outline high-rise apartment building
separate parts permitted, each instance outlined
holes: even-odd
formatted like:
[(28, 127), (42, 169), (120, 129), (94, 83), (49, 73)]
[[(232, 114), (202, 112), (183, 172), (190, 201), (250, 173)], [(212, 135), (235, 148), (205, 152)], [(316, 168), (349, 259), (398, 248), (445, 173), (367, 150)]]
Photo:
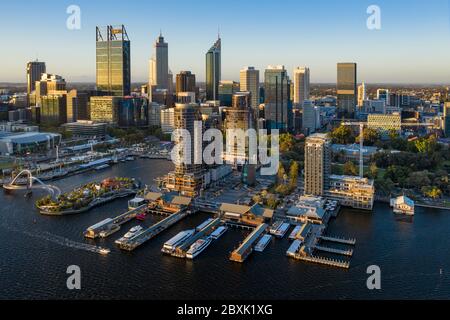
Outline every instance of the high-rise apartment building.
[(245, 69), (240, 70), (240, 92), (250, 92), (251, 96), (251, 103), (250, 107), (254, 110), (258, 109), (260, 102), (260, 87), (259, 70), (257, 70), (253, 67), (249, 66), (244, 68)]
[(219, 100), (219, 83), (221, 79), (221, 41), (220, 36), (212, 47), (208, 51), (206, 54), (206, 96), (207, 100)]
[(99, 27), (96, 28), (96, 84), (97, 90), (102, 91), (113, 96), (123, 96), (130, 95), (131, 87), (130, 54), (130, 42), (125, 27), (122, 25), (117, 27), (113, 26)]
[(310, 95), (310, 72), (309, 68), (305, 67), (299, 67), (294, 70), (294, 76), (293, 74), (294, 81), (294, 105), (301, 106), (305, 100), (308, 100)]
[[(254, 117), (252, 113), (251, 102), (251, 94), (248, 92), (238, 92), (232, 96), (232, 107), (226, 109), (226, 128), (227, 132), (226, 147), (227, 152), (225, 157), (227, 162), (232, 164), (235, 166), (243, 166), (248, 160), (248, 153), (249, 145), (248, 136), (246, 136), (246, 131), (251, 128), (254, 128)], [(234, 131), (235, 135), (231, 134)], [(232, 130), (229, 133), (228, 130)]]
[(349, 118), (354, 118), (355, 109), (357, 104), (357, 63), (337, 63), (337, 105), (338, 117), (340, 118), (344, 117)]
[[(196, 122), (201, 124), (202, 118), (197, 104), (176, 104), (174, 111), (174, 121), (175, 129), (185, 129), (190, 135), (188, 140), (179, 133), (181, 132), (175, 132), (175, 143), (180, 147), (177, 154), (175, 154), (175, 170), (167, 175), (166, 186), (169, 190), (177, 191), (186, 196), (195, 196), (199, 191), (203, 185), (204, 175), (202, 157), (202, 141), (198, 145), (195, 141), (196, 139), (195, 124)], [(203, 131), (201, 126), (200, 135)], [(201, 163), (196, 163), (197, 160)]]
[(169, 78), (168, 55), (168, 43), (164, 41), (164, 37), (160, 34), (154, 45), (154, 51), (153, 56), (151, 60), (151, 77), (150, 86), (156, 89), (169, 89)]
[(267, 129), (273, 129), (288, 130), (290, 126), (289, 124), (292, 114), (292, 107), (290, 101), (290, 86), (291, 84), (286, 70), (284, 66), (269, 66), (265, 71), (265, 81), (264, 85), (265, 99), (265, 110), (264, 110)]
[(326, 134), (322, 134), (316, 133), (306, 138), (305, 149), (305, 195), (323, 196), (328, 187), (329, 179), (331, 172), (331, 141)]

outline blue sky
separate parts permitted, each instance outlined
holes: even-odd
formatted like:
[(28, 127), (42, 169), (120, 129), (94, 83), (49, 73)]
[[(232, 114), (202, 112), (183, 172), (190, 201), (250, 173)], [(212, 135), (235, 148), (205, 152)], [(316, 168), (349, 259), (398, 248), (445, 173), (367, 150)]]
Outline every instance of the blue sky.
[[(2, 0), (0, 25), (2, 32), (2, 41), (0, 47), (0, 81), (25, 81), (25, 66), (27, 61), (37, 58), (46, 62), (48, 72), (60, 74), (69, 81), (95, 81), (95, 25), (125, 24), (131, 41), (132, 59), (132, 81), (146, 81), (148, 76), (148, 61), (152, 52), (152, 45), (161, 29), (169, 45), (169, 65), (174, 74), (182, 70), (192, 70), (200, 81), (204, 80), (205, 67), (204, 54), (216, 39), (219, 25), (221, 32), (223, 49), (222, 58), (222, 79), (238, 80), (240, 70), (243, 66), (252, 65), (263, 71), (268, 64), (284, 64), (291, 75), (294, 67), (306, 65), (311, 68), (311, 82), (336, 82), (336, 62), (353, 61), (358, 63), (358, 78), (367, 82), (414, 83), (450, 83), (450, 19), (449, 0), (418, 1), (414, 0), (370, 0), (281, 0), (192, 0), (188, 1), (174, 0), (108, 0), (71, 0), (11, 1)], [(67, 30), (66, 25), (66, 8), (73, 3), (81, 8), (81, 30)], [(377, 4), (381, 9), (381, 30), (371, 31), (366, 28), (367, 6)]]

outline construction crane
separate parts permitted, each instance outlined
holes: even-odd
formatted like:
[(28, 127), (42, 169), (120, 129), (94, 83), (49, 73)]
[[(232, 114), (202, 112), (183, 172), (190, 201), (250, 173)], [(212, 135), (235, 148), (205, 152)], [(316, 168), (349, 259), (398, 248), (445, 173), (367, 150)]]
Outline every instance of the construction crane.
[[(364, 128), (367, 124), (367, 122), (357, 122), (345, 121), (347, 122), (342, 122), (341, 125), (348, 126), (359, 126), (360, 138), (360, 144), (359, 165), (359, 175), (362, 179), (364, 176), (363, 155), (364, 133)], [(401, 123), (400, 126), (403, 127), (436, 127), (436, 124), (432, 123)]]

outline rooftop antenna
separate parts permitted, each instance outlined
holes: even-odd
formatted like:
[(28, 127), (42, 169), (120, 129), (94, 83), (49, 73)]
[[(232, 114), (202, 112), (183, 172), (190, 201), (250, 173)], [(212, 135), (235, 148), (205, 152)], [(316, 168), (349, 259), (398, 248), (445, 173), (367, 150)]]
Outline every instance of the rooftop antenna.
[(220, 39), (220, 26), (218, 26), (218, 39)]

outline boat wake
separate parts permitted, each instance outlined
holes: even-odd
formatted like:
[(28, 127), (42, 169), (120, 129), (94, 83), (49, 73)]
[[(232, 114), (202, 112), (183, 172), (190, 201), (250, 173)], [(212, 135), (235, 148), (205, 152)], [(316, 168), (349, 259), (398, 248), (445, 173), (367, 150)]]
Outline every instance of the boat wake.
[(75, 241), (69, 239), (61, 236), (55, 235), (45, 231), (41, 233), (34, 233), (27, 231), (19, 230), (10, 226), (6, 226), (5, 224), (1, 224), (2, 227), (9, 230), (14, 232), (21, 233), (27, 236), (43, 240), (56, 244), (67, 247), (75, 249), (87, 251), (96, 253), (105, 254), (109, 253), (109, 249), (107, 249), (97, 246)]

